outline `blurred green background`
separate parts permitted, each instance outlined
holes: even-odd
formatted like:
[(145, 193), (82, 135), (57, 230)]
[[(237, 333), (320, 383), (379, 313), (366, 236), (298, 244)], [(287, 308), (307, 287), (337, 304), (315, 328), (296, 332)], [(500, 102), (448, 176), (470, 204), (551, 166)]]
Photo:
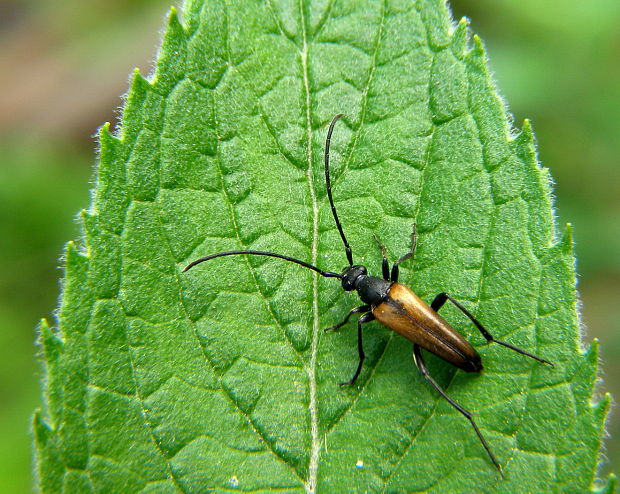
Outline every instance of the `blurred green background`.
[[(103, 0), (55, 2), (51, 0), (0, 0), (0, 293), (0, 492), (17, 493), (32, 491), (30, 417), (34, 408), (40, 406), (39, 385), (42, 371), (35, 358), (35, 328), (40, 317), (52, 317), (59, 292), (59, 259), (64, 243), (79, 234), (74, 215), (88, 205), (96, 145), (92, 136), (101, 123), (116, 120), (131, 69), (136, 65), (148, 74), (156, 51), (160, 31), (170, 0)], [(518, 127), (524, 118), (531, 118), (538, 138), (540, 161), (551, 169), (555, 182), (558, 223), (574, 223), (586, 343), (596, 336), (601, 340), (604, 384), (599, 388), (620, 396), (620, 338), (620, 220), (620, 3), (616, 0), (548, 0), (544, 2), (533, 0), (456, 0), (451, 2), (456, 19), (465, 15), (472, 19), (472, 27), (485, 41), (501, 93), (506, 97)], [(620, 442), (610, 439), (602, 472), (620, 471)], [(620, 437), (620, 421), (612, 415), (607, 429), (614, 438)]]

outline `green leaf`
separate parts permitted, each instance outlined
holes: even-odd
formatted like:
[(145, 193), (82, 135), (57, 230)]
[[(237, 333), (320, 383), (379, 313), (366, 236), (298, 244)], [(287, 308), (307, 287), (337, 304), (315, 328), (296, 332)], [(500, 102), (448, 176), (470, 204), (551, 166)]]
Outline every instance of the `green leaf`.
[[(183, 25), (172, 10), (152, 80), (135, 73), (117, 133), (101, 128), (98, 176), (91, 207), (82, 214), (83, 238), (67, 245), (65, 279), (56, 328), (41, 325), (40, 338), (46, 368), (45, 407), (34, 419), (39, 487), (44, 492), (164, 492), (251, 491), (312, 492), (579, 492), (592, 491), (609, 397), (591, 401), (597, 374), (597, 345), (581, 349), (570, 227), (559, 233), (553, 223), (548, 172), (538, 166), (530, 123), (515, 131), (490, 77), (481, 41), (470, 37), (465, 20), (454, 26), (443, 1), (362, 2), (206, 2), (186, 1)], [(338, 322), (358, 301), (334, 281), (280, 260), (244, 256), (214, 260), (183, 274), (182, 268), (199, 256), (230, 249), (268, 250), (299, 258), (334, 271), (347, 262), (326, 198), (321, 160), (327, 124), (340, 111), (346, 115), (336, 128), (333, 144), (334, 197), (356, 261), (380, 273), (380, 255), (372, 234), (385, 243), (392, 261), (407, 250), (412, 222), (417, 223), (419, 238), (415, 261), (403, 263), (401, 279), (426, 300), (445, 290), (467, 306), (494, 335), (555, 362), (553, 369), (496, 345), (488, 345), (463, 315), (448, 307), (441, 313), (478, 348), (486, 369), (479, 375), (466, 374), (429, 355), (429, 371), (454, 399), (472, 412), (506, 474), (502, 481), (468, 422), (430, 387), (412, 364), (410, 343), (376, 323), (366, 326), (364, 344), (367, 358), (356, 387), (342, 388), (338, 384), (352, 375), (357, 359), (355, 325), (328, 335), (321, 330)]]

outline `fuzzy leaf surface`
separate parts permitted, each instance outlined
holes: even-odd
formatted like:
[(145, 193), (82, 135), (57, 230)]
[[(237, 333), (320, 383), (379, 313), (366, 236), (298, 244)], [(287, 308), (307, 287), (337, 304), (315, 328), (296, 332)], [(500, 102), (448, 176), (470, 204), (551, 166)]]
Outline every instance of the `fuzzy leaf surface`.
[[(570, 228), (558, 233), (553, 221), (548, 173), (538, 165), (530, 124), (515, 132), (491, 79), (481, 41), (470, 36), (465, 21), (454, 26), (443, 1), (222, 2), (185, 1), (182, 24), (172, 11), (152, 79), (134, 76), (118, 131), (101, 130), (98, 176), (91, 206), (82, 216), (84, 237), (66, 248), (64, 285), (56, 328), (43, 323), (40, 337), (46, 369), (45, 408), (34, 417), (40, 490), (44, 492), (468, 492), (586, 492), (593, 488), (608, 397), (594, 404), (591, 397), (597, 374), (597, 345), (581, 350)], [(407, 251), (413, 222), (419, 234), (415, 259), (402, 264), (401, 280), (428, 302), (445, 290), (467, 307), (495, 336), (555, 362), (553, 369), (496, 345), (488, 345), (464, 316), (449, 306), (441, 312), (480, 352), (486, 369), (479, 375), (466, 374), (429, 355), (430, 374), (474, 416), (506, 474), (502, 481), (468, 422), (430, 387), (413, 365), (410, 343), (375, 322), (365, 327), (366, 362), (355, 387), (338, 386), (352, 375), (357, 361), (355, 323), (328, 335), (321, 330), (338, 323), (359, 301), (333, 281), (284, 261), (244, 256), (213, 260), (184, 273), (183, 268), (196, 257), (231, 249), (267, 250), (296, 257), (336, 272), (347, 263), (325, 194), (322, 159), (327, 124), (337, 112), (346, 114), (333, 135), (333, 194), (356, 260), (375, 274), (382, 272), (374, 234), (385, 244), (392, 262)]]

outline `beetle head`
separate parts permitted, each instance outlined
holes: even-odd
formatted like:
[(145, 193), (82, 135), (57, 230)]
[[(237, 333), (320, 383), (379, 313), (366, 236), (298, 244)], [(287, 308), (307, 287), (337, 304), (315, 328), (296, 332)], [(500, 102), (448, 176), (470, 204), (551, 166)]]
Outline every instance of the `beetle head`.
[(345, 291), (351, 291), (355, 289), (358, 278), (367, 274), (367, 270), (365, 266), (361, 265), (353, 265), (345, 268), (342, 273), (343, 276), (342, 281), (342, 286)]

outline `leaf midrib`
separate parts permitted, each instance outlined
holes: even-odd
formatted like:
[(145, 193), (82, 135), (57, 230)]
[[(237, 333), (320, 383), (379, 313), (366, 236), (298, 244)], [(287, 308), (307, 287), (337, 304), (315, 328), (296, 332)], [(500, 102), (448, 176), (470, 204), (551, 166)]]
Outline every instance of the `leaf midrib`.
[[(311, 447), (307, 481), (305, 483), (306, 492), (310, 494), (314, 493), (316, 488), (320, 448), (318, 425), (318, 415), (316, 369), (318, 344), (319, 326), (318, 285), (318, 273), (312, 272), (312, 294), (313, 298), (312, 309), (312, 331), (310, 361), (307, 369), (309, 380), (309, 404), (311, 443)], [(309, 193), (311, 199), (313, 224), (311, 254), (312, 264), (316, 266), (318, 255), (318, 233), (319, 209), (314, 184), (313, 161), (313, 136), (311, 106), (311, 97), (308, 66), (308, 48), (304, 4), (304, 0), (298, 0), (302, 37), (302, 47), (300, 54), (305, 95), (306, 116), (307, 160), (307, 172)]]

